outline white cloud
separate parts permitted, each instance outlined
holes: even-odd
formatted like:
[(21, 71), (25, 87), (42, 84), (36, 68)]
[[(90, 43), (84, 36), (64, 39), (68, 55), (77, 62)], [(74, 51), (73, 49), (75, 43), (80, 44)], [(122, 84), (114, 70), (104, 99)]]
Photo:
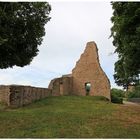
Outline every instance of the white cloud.
[(86, 43), (93, 40), (96, 42), (99, 50), (99, 55), (101, 66), (108, 76), (113, 86), (114, 86), (113, 74), (114, 72), (114, 63), (117, 59), (116, 55), (109, 56), (109, 53), (114, 51), (114, 47), (112, 45), (112, 39), (108, 39), (110, 35), (111, 22), (110, 19), (112, 15), (112, 11), (111, 7), (110, 2), (88, 2), (90, 1), (75, 2), (71, 1), (67, 2), (56, 2), (54, 1), (49, 3), (52, 5), (51, 17), (53, 18), (46, 24), (46, 36), (45, 36), (42, 44), (39, 48), (40, 50), (38, 56), (34, 58), (34, 59), (30, 66), (27, 66), (23, 68), (14, 67), (13, 69), (0, 70), (0, 77), (4, 77), (0, 79), (0, 84), (29, 84), (35, 86), (40, 86), (45, 87), (48, 85), (50, 80), (54, 78), (71, 72), (80, 56), (83, 52), (85, 48)]

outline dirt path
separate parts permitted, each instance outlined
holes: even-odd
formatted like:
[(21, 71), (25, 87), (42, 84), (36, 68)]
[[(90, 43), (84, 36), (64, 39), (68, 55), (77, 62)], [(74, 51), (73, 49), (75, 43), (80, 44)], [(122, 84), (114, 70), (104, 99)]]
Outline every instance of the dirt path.
[(129, 106), (140, 106), (140, 103), (138, 103), (127, 101), (123, 101), (123, 104)]

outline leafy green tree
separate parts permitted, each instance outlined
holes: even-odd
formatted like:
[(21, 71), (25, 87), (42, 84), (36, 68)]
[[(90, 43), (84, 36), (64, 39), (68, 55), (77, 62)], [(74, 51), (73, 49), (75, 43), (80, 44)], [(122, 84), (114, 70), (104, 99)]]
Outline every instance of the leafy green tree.
[(113, 24), (113, 26), (111, 29), (111, 37), (113, 37), (113, 44), (116, 48), (115, 52), (118, 53), (118, 60), (115, 64), (115, 72), (114, 76), (115, 80), (118, 85), (122, 85), (127, 88), (128, 88), (129, 85), (133, 83), (134, 84), (138, 83), (139, 79), (140, 69), (140, 25), (140, 3), (136, 2), (112, 2), (112, 7), (114, 11), (111, 20)]
[(130, 82), (127, 74), (126, 74), (124, 65), (123, 64), (123, 60), (121, 59), (122, 60), (118, 60), (115, 64), (115, 72), (114, 76), (115, 82), (118, 84), (116, 85), (122, 86), (127, 89), (128, 89), (129, 84), (131, 81)]
[(22, 67), (29, 64), (36, 55), (37, 55), (38, 51), (38, 45), (40, 45), (42, 41), (42, 38), (45, 34), (45, 25), (50, 19), (49, 14), (51, 10), (51, 6), (46, 2), (0, 2), (0, 68), (5, 68), (12, 67), (16, 65)]

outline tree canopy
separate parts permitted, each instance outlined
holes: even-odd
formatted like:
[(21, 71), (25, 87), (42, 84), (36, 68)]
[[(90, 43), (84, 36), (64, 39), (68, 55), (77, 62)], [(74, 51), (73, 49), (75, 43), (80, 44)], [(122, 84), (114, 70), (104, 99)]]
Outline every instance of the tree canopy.
[(136, 2), (112, 2), (112, 7), (114, 11), (113, 10), (113, 15), (111, 19), (113, 25), (111, 29), (111, 35), (113, 38), (113, 45), (116, 47), (115, 52), (118, 53), (118, 60), (115, 64), (115, 75), (114, 73), (115, 82), (119, 85), (121, 85), (127, 88), (131, 83), (136, 84), (139, 82), (140, 66), (140, 3)]
[(0, 68), (5, 68), (12, 67), (16, 65), (22, 67), (29, 64), (36, 55), (37, 55), (38, 51), (38, 45), (40, 45), (43, 39), (42, 38), (45, 34), (45, 25), (50, 19), (49, 14), (51, 10), (51, 6), (46, 2), (0, 2)]

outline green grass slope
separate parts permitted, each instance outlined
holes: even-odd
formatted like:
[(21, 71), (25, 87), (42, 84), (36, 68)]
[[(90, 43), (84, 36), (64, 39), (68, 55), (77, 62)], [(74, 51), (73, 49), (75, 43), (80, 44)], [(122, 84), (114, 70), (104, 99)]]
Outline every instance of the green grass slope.
[(129, 106), (123, 105), (113, 104), (105, 100), (101, 97), (93, 97), (89, 96), (85, 97), (79, 96), (62, 96), (60, 97), (49, 97), (43, 100), (34, 103), (29, 105), (22, 108), (14, 109), (5, 108), (0, 105), (0, 138), (140, 138), (140, 106)]

